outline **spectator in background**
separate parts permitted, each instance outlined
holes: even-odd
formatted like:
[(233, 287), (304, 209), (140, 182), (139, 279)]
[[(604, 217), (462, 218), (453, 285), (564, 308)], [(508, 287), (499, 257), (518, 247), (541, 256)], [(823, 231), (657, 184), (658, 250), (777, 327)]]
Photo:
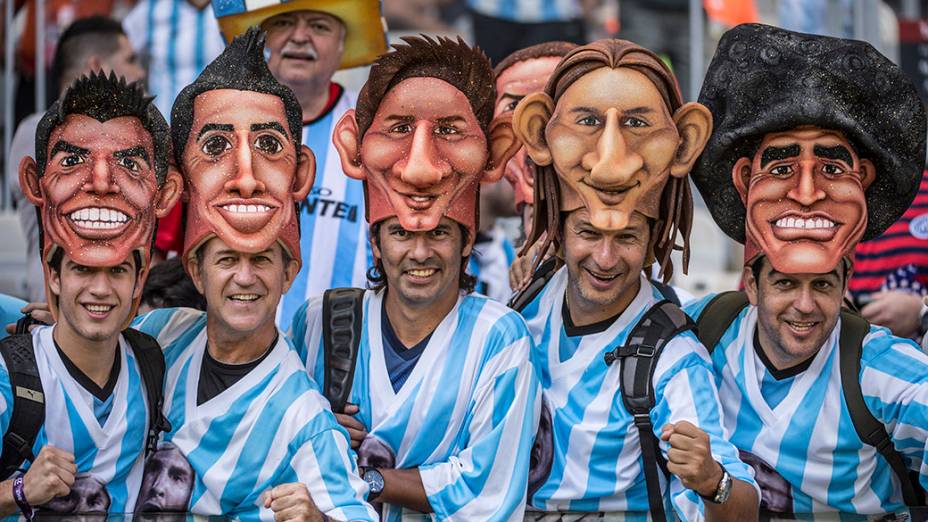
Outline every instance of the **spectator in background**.
[(229, 39), (242, 33), (250, 26), (258, 25), (267, 32), (265, 57), (273, 77), (293, 91), (302, 109), (303, 131), (302, 142), (312, 150), (316, 160), (316, 179), (310, 193), (300, 205), (302, 267), (289, 290), (281, 299), (278, 311), (278, 325), (286, 331), (295, 312), (307, 299), (330, 288), (345, 287), (363, 287), (366, 283), (366, 273), (372, 259), (365, 221), (365, 204), (362, 182), (345, 176), (332, 143), (333, 128), (347, 111), (354, 108), (357, 95), (331, 80), (337, 70), (368, 64), (387, 49), (378, 0), (293, 0), (250, 11), (243, 6), (230, 5), (216, 12), (224, 35)]
[(486, 53), (493, 63), (497, 63), (510, 54), (520, 49), (548, 41), (561, 40), (581, 44), (586, 42), (586, 31), (583, 19), (585, 8), (594, 4), (596, 0), (532, 0), (467, 0), (470, 8), (476, 44)]
[(858, 244), (855, 250), (854, 272), (849, 282), (849, 292), (862, 315), (872, 323), (889, 328), (895, 336), (913, 338), (923, 336), (928, 328), (928, 316), (922, 302), (923, 297), (928, 295), (928, 176), (923, 175), (916, 198), (903, 216), (878, 237)]
[[(53, 77), (56, 83), (56, 93), (62, 94), (74, 79), (94, 71), (113, 72), (131, 82), (143, 79), (144, 73), (121, 25), (110, 18), (98, 16), (76, 20), (64, 32), (59, 40), (52, 65)], [(44, 113), (35, 113), (25, 118), (17, 129), (12, 140), (10, 157), (6, 167), (6, 178), (10, 184), (13, 198), (17, 205), (20, 222), (27, 244), (24, 294), (30, 302), (43, 301), (45, 297), (44, 277), (40, 259), (39, 233), (34, 206), (26, 202), (19, 183), (18, 169), (20, 161), (27, 156), (35, 157), (35, 138), (36, 126)]]
[(174, 257), (152, 267), (150, 271), (142, 292), (141, 304), (139, 310), (140, 315), (159, 308), (166, 308), (185, 307), (206, 311), (206, 302), (204, 297), (196, 288), (191, 278), (184, 270), (180, 257)]
[(629, 40), (656, 53), (669, 62), (685, 99), (691, 98), (689, 83), (689, 21), (688, 0), (620, 0), (620, 27), (619, 38)]

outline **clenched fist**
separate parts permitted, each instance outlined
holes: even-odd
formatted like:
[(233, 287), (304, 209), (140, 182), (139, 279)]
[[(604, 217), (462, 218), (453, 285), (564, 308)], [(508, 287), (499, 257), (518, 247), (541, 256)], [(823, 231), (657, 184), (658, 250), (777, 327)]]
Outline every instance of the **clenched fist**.
[(264, 507), (274, 512), (274, 518), (276, 522), (323, 522), (327, 519), (314, 503), (305, 484), (299, 483), (287, 483), (275, 487), (264, 493)]
[(715, 495), (723, 475), (723, 470), (720, 464), (712, 457), (709, 437), (707, 433), (687, 421), (682, 421), (677, 423), (665, 425), (662, 429), (661, 440), (668, 442), (671, 446), (667, 453), (668, 459), (667, 470), (679, 477), (684, 487), (695, 491), (701, 495), (708, 497)]
[(47, 445), (42, 448), (34, 462), (23, 477), (23, 489), (27, 500), (31, 505), (36, 506), (43, 504), (55, 498), (68, 495), (73, 484), (77, 470), (73, 453)]

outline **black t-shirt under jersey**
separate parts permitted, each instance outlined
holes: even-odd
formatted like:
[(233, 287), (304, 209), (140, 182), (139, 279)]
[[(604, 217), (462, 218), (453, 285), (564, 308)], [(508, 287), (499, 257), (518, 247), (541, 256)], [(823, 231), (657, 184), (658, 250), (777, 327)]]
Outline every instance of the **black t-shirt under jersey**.
[(233, 385), (255, 368), (266, 358), (279, 339), (276, 336), (262, 356), (255, 360), (244, 364), (229, 364), (220, 362), (211, 357), (207, 348), (204, 352), (197, 389), (197, 406), (201, 405), (215, 397)]

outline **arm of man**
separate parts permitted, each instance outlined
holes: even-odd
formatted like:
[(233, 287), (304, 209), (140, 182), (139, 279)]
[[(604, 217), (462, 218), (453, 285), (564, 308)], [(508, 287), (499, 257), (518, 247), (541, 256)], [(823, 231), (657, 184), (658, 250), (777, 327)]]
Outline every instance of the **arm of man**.
[[(737, 449), (724, 438), (721, 420), (721, 408), (707, 352), (689, 333), (668, 342), (661, 355), (654, 376), (655, 406), (650, 413), (655, 435), (661, 439), (661, 447), (671, 472), (670, 489), (671, 501), (679, 516), (686, 520), (706, 519), (710, 521), (737, 520), (757, 520), (760, 496), (750, 468), (739, 460)], [(703, 499), (699, 495), (714, 496), (722, 477), (722, 466), (732, 478), (732, 487), (729, 499), (722, 504), (714, 504)]]
[(928, 462), (928, 356), (911, 341), (890, 335), (884, 330), (875, 330), (865, 338), (861, 361), (860, 384), (865, 403), (874, 416), (885, 425), (897, 451), (901, 453), (911, 469), (919, 474), (919, 480), (923, 488), (928, 489), (928, 467), (918, 464)]
[(520, 517), (525, 505), (531, 448), (540, 417), (540, 386), (536, 372), (529, 359), (532, 342), (524, 323), (518, 317), (515, 340), (511, 332), (488, 342), (499, 343), (500, 349), (488, 348), (495, 356), (488, 360), (476, 385), (471, 410), (465, 414), (471, 419), (465, 426), (467, 445), (461, 451), (444, 462), (420, 466), (419, 473), (428, 501), (438, 518), (454, 516), (463, 520), (506, 520), (516, 515)]

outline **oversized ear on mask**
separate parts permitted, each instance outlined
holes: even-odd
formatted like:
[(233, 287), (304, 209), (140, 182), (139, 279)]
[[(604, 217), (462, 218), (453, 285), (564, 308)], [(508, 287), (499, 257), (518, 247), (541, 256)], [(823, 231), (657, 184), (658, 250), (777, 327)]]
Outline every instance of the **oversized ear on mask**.
[(551, 153), (546, 142), (545, 133), (546, 127), (552, 116), (555, 104), (552, 99), (546, 94), (542, 92), (528, 95), (518, 104), (513, 114), (512, 125), (515, 135), (522, 143), (534, 163), (539, 166), (546, 166), (552, 163)]
[(341, 118), (337, 123), (334, 130), (332, 139), (335, 147), (339, 155), (342, 168), (345, 174), (355, 179), (361, 180), (365, 180), (366, 176), (360, 162), (360, 152), (361, 138), (354, 109), (349, 109)]
[(740, 196), (743, 205), (747, 206), (747, 196), (751, 173), (752, 162), (751, 158), (745, 157), (741, 157), (736, 162), (732, 168), (732, 173), (731, 173), (733, 184)]
[(694, 102), (688, 102), (675, 111), (673, 118), (681, 140), (677, 148), (674, 160), (670, 168), (671, 177), (682, 178), (689, 173), (702, 152), (710, 136), (713, 125), (712, 113), (704, 105)]
[(168, 215), (180, 198), (183, 191), (183, 178), (179, 171), (173, 164), (169, 164), (164, 183), (158, 190), (154, 203), (155, 216), (160, 219)]
[(512, 113), (507, 112), (491, 120), (488, 130), (489, 138), (489, 149), (490, 155), (482, 176), (481, 181), (487, 183), (492, 183), (500, 180), (504, 173), (508, 162), (518, 151), (522, 145), (516, 137), (512, 125)]
[(44, 198), (42, 193), (35, 160), (28, 156), (24, 156), (20, 163), (19, 170), (20, 186), (25, 196), (33, 205), (41, 207), (44, 203)]
[(316, 162), (315, 155), (307, 145), (302, 145), (297, 152), (297, 164), (294, 178), (293, 193), (293, 201), (298, 202), (304, 200), (309, 193), (315, 181), (316, 169)]

